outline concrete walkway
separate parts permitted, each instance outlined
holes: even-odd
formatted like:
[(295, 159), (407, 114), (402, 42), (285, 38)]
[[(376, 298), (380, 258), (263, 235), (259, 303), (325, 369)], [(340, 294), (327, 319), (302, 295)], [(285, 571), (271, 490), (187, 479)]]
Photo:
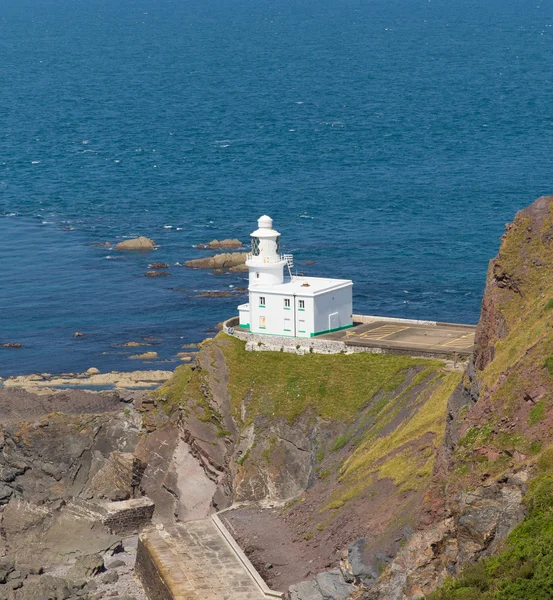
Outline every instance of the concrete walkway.
[[(236, 551), (225, 538), (212, 519), (205, 519), (178, 524), (162, 530), (151, 529), (141, 533), (141, 539), (164, 582), (164, 587), (169, 593), (162, 596), (176, 600), (263, 600), (271, 596), (266, 595), (247, 569)], [(161, 592), (156, 594), (154, 585), (149, 590), (148, 597), (154, 600), (152, 593), (161, 597)]]

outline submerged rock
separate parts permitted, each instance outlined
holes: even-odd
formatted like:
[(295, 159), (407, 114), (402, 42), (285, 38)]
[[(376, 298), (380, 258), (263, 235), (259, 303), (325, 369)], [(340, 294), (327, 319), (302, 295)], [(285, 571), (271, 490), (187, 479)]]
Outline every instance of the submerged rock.
[(153, 250), (156, 246), (155, 241), (143, 236), (134, 239), (126, 240), (117, 244), (116, 247), (117, 250), (144, 251)]
[(1, 345), (1, 347), (8, 348), (21, 348), (22, 346), (22, 344), (18, 343), (5, 343)]
[(233, 253), (227, 253), (217, 254), (211, 257), (196, 259), (185, 262), (185, 267), (196, 268), (211, 269), (215, 270), (230, 271), (237, 270), (237, 267), (245, 268), (245, 262), (247, 257), (246, 253), (235, 252)]
[(168, 276), (171, 274), (165, 271), (158, 271), (152, 270), (154, 271), (149, 271), (145, 273), (144, 277), (163, 277)]
[(206, 244), (199, 244), (194, 247), (201, 249), (238, 249), (243, 247), (243, 244), (237, 239), (231, 239), (217, 240), (215, 239), (210, 242)]
[(157, 352), (149, 351), (151, 352), (147, 352), (130, 356), (131, 359), (148, 360), (156, 359), (158, 358), (158, 354)]

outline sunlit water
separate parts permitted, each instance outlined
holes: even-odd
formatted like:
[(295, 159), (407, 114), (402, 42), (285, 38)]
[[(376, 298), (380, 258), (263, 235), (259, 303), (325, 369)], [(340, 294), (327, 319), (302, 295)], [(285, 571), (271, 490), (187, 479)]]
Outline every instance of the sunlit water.
[[(272, 215), (286, 251), (294, 253), (298, 270), (306, 274), (353, 278), (355, 312), (476, 323), (488, 261), (496, 252), (505, 221), (540, 195), (553, 192), (553, 105), (551, 94), (553, 55), (553, 3), (524, 1), (332, 0), (311, 1), (177, 0), (0, 0), (0, 216), (0, 330), (0, 343), (20, 342), (22, 349), (0, 349), (0, 375), (43, 372), (174, 367), (179, 346), (205, 338), (217, 322), (235, 313), (243, 297), (199, 298), (199, 292), (245, 286), (244, 276), (193, 271), (180, 266), (185, 260), (206, 255), (192, 245), (225, 236), (246, 240), (261, 213)], [(160, 245), (153, 254), (124, 254), (93, 244), (146, 234)], [(161, 358), (156, 364), (129, 360), (130, 351), (113, 345), (148, 337)], [(169, 278), (143, 277), (153, 260), (171, 263)]]

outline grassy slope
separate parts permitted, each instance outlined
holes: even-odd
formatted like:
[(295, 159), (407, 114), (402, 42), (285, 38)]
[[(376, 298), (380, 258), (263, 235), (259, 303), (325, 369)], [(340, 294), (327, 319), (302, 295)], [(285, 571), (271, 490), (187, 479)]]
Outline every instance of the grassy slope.
[(310, 354), (301, 356), (293, 354), (277, 352), (246, 352), (244, 342), (220, 333), (215, 340), (224, 353), (230, 376), (229, 387), (234, 418), (240, 420), (242, 402), (247, 398), (246, 424), (259, 415), (285, 418), (290, 424), (310, 407), (323, 419), (351, 421), (378, 391), (394, 391), (403, 383), (408, 369), (421, 365), (439, 370), (442, 363), (403, 356), (370, 354), (364, 353), (348, 355), (328, 355)]
[[(209, 352), (213, 343), (222, 350), (229, 373), (229, 387), (232, 414), (239, 425), (246, 426), (259, 417), (282, 418), (291, 424), (306, 411), (310, 411), (325, 420), (339, 422), (346, 426), (346, 431), (326, 447), (321, 447), (319, 460), (340, 450), (347, 444), (349, 455), (339, 461), (337, 485), (327, 502), (326, 509), (337, 509), (363, 493), (375, 479), (390, 478), (400, 491), (419, 489), (426, 484), (431, 473), (436, 449), (443, 438), (447, 399), (460, 381), (461, 374), (444, 372), (443, 362), (394, 355), (352, 354), (325, 355), (311, 354), (301, 356), (279, 352), (247, 352), (242, 341), (221, 333), (213, 340), (205, 342), (202, 352)], [(159, 389), (158, 395), (166, 399), (168, 407), (187, 405), (201, 420), (214, 422), (222, 430), (219, 417), (210, 407), (204, 392), (207, 381), (202, 369), (180, 366), (170, 381)]]

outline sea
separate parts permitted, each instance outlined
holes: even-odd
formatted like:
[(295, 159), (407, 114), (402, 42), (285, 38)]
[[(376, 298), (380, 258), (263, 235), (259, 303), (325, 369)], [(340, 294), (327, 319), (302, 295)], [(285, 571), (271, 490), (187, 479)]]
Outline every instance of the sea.
[[(478, 321), (488, 262), (496, 254), (505, 223), (540, 195), (553, 193), (553, 4), (552, 0), (103, 0), (0, 0), (0, 344), (19, 343), (22, 348), (0, 348), (0, 375), (71, 372), (174, 368), (180, 348), (213, 335), (218, 322), (237, 313), (247, 282), (244, 274), (219, 274), (183, 267), (185, 261), (207, 255), (194, 245), (228, 237), (247, 242), (259, 216), (269, 214), (281, 235), (283, 250), (293, 254), (297, 273), (353, 279), (355, 313), (470, 323)], [(116, 252), (114, 243), (142, 234), (160, 246), (152, 253)], [(136, 350), (120, 346), (129, 341), (146, 341), (160, 358), (152, 362), (129, 359)], [(169, 277), (144, 277), (152, 262), (168, 263)]]

